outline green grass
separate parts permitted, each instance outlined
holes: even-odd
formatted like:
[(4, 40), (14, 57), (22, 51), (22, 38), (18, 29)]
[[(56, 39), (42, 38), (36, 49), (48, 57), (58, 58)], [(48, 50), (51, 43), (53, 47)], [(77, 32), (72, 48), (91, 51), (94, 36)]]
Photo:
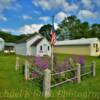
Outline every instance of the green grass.
[[(15, 70), (15, 62), (16, 56), (14, 55), (2, 55), (4, 54), (0, 55), (0, 100), (44, 100), (44, 97), (42, 96), (41, 89), (37, 81), (38, 80), (32, 81), (26, 81), (23, 76), (21, 68), (20, 69), (17, 73)], [(92, 57), (86, 56), (85, 59), (86, 59), (86, 63), (89, 64), (93, 61), (96, 61), (96, 77), (94, 77), (88, 76), (83, 79), (80, 84), (74, 83), (66, 83), (62, 85), (55, 87), (51, 89), (51, 97), (47, 99), (50, 100), (61, 100), (59, 99), (66, 100), (90, 100), (88, 99), (95, 100), (100, 100), (100, 58), (96, 57)], [(67, 55), (59, 55), (59, 58), (62, 59)], [(22, 62), (24, 61), (23, 57), (21, 57)], [(68, 54), (67, 56), (69, 56)]]

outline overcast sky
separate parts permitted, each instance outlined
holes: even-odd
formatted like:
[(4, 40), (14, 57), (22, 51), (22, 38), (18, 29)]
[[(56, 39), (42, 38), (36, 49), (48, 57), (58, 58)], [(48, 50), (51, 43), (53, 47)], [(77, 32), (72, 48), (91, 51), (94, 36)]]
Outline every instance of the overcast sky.
[(57, 24), (62, 21), (65, 17), (72, 15), (76, 15), (81, 21), (87, 21), (91, 24), (96, 23), (100, 23), (100, 0), (0, 0), (0, 30), (12, 32), (10, 33), (18, 35), (23, 33), (26, 34), (30, 33), (37, 32), (42, 25), (47, 24), (51, 24), (51, 16), (54, 15), (55, 15), (55, 26), (57, 29)]

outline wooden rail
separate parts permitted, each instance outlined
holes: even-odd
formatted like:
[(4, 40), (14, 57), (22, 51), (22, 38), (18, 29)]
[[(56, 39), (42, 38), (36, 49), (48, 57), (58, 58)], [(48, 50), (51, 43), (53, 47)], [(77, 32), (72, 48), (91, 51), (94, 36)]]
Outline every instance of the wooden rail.
[(75, 77), (68, 79), (59, 83), (52, 85), (51, 84), (51, 88), (62, 84), (68, 82), (72, 81), (72, 80), (77, 78), (78, 77)]
[(52, 76), (65, 73), (68, 72), (77, 70), (77, 68), (73, 68), (73, 69), (61, 72), (55, 73), (56, 74), (51, 74)]

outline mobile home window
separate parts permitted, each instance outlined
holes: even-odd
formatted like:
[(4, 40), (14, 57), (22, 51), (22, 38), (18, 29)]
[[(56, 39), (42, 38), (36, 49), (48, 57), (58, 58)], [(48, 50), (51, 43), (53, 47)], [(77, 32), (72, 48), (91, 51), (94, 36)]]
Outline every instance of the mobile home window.
[(98, 48), (98, 44), (96, 44), (96, 51), (97, 53), (99, 49)]
[(50, 48), (48, 45), (48, 50), (49, 52)]
[(42, 51), (42, 46), (40, 46), (40, 51)]

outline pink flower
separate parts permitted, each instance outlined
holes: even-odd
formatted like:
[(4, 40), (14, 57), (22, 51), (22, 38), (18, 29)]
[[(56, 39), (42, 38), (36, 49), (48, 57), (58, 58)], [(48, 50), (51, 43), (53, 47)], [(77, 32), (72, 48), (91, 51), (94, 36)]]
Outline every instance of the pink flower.
[(34, 78), (38, 76), (38, 73), (34, 72), (32, 72), (32, 77)]

